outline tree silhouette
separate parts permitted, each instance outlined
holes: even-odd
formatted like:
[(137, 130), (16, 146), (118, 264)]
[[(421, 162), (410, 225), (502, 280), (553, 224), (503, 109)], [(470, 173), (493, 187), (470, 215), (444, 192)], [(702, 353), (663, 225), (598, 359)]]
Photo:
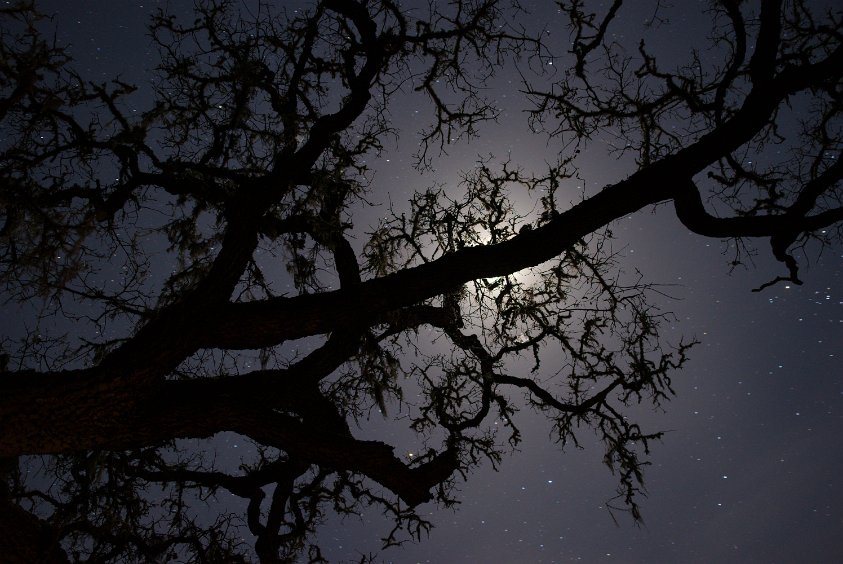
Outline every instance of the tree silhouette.
[[(611, 222), (654, 204), (672, 202), (678, 219), (692, 232), (715, 238), (766, 238), (786, 273), (771, 282), (800, 283), (794, 249), (835, 239), (841, 218), (842, 12), (811, 10), (808, 2), (712, 2), (710, 43), (692, 52), (686, 65), (667, 69), (642, 41), (635, 51), (611, 38), (624, 13), (621, 0), (594, 14), (580, 1), (560, 3), (558, 27), (569, 26), (569, 53), (555, 54), (542, 35), (517, 26), (518, 12), (494, 0), (466, 0), (409, 10), (390, 0), (323, 0), (296, 12), (263, 5), (255, 14), (226, 1), (202, 3), (189, 24), (162, 12), (150, 24), (160, 57), (152, 85), (92, 82), (76, 72), (65, 50), (48, 39), (48, 24), (29, 2), (1, 8), (3, 37), (0, 61), (0, 201), (4, 306), (21, 321), (4, 327), (0, 390), (0, 454), (5, 478), (0, 493), (0, 551), (19, 561), (162, 561), (173, 555), (201, 562), (247, 562), (252, 549), (262, 561), (324, 560), (313, 534), (324, 515), (377, 505), (396, 521), (384, 544), (418, 536), (431, 525), (413, 510), (423, 502), (452, 503), (452, 483), (485, 459), (495, 463), (520, 434), (510, 416), (522, 402), (546, 414), (560, 443), (576, 442), (578, 428), (594, 428), (605, 446), (605, 462), (619, 477), (618, 498), (636, 516), (644, 453), (655, 436), (628, 418), (623, 407), (644, 401), (658, 404), (671, 394), (671, 372), (683, 364), (692, 342), (662, 343), (658, 331), (665, 314), (647, 304), (652, 286), (620, 273), (609, 242)], [(540, 176), (484, 161), (467, 173), (459, 190), (429, 189), (370, 229), (358, 248), (353, 222), (382, 197), (368, 189), (370, 160), (394, 134), (388, 111), (399, 96), (414, 96), (433, 117), (419, 139), (418, 165), (424, 168), (444, 148), (497, 114), (481, 87), (498, 66), (519, 64), (533, 128), (558, 148), (559, 160)], [(578, 156), (599, 132), (615, 135), (618, 156), (635, 156), (632, 174), (567, 208), (556, 195), (561, 182), (576, 175)], [(426, 448), (406, 455), (385, 442), (359, 438), (371, 414), (380, 412), (415, 431)], [(215, 462), (213, 436), (232, 431), (253, 442), (252, 457), (236, 469)], [(246, 515), (235, 515), (231, 505), (210, 519), (196, 507), (224, 491), (242, 500)], [(530, 72), (555, 55), (570, 65), (555, 75)], [(511, 201), (516, 189), (529, 194), (536, 206), (524, 215)], [(256, 540), (248, 547), (234, 525), (242, 520)], [(139, 92), (152, 101), (138, 111)]]

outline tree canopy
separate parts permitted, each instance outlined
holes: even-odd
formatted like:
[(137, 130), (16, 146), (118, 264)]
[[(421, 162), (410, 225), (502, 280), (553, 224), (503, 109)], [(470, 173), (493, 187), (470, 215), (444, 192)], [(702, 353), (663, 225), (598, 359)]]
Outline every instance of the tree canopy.
[[(391, 0), (320, 0), (295, 9), (220, 0), (199, 3), (190, 22), (161, 11), (149, 23), (157, 54), (152, 83), (95, 82), (75, 68), (66, 48), (51, 39), (51, 22), (27, 1), (4, 6), (0, 55), (0, 271), (5, 309), (17, 318), (3, 327), (0, 385), (1, 551), (22, 561), (159, 561), (174, 556), (202, 562), (323, 560), (315, 532), (324, 515), (377, 504), (396, 521), (384, 544), (420, 536), (431, 525), (414, 510), (423, 502), (454, 503), (453, 485), (484, 460), (496, 464), (521, 435), (511, 415), (525, 406), (545, 413), (560, 445), (575, 443), (583, 428), (596, 431), (605, 448), (605, 463), (618, 475), (618, 503), (639, 518), (637, 500), (649, 442), (659, 436), (628, 417), (627, 406), (644, 402), (659, 405), (672, 394), (671, 375), (684, 364), (694, 341), (665, 342), (658, 331), (667, 314), (649, 304), (653, 288), (642, 276), (621, 273), (611, 243), (612, 222), (654, 205), (670, 205), (688, 230), (709, 238), (766, 240), (783, 273), (763, 286), (799, 282), (798, 249), (837, 242), (842, 218), (843, 11), (809, 2), (711, 0), (709, 41), (667, 61), (643, 39), (615, 39), (628, 7), (620, 0), (600, 10), (580, 1), (559, 2), (554, 41), (516, 6), (496, 0), (460, 0), (408, 6)], [(480, 160), (457, 185), (417, 190), (406, 207), (371, 189), (375, 159), (392, 139), (418, 134), (417, 168), (430, 167), (452, 144), (479, 134), (500, 109), (483, 86), (502, 68), (516, 68), (524, 81), (514, 86), (535, 134), (544, 136), (558, 157), (542, 171), (527, 171), (508, 161)], [(578, 175), (581, 159), (607, 131), (615, 140), (612, 156), (630, 162), (629, 175), (571, 204), (558, 195), (561, 184)], [(416, 433), (424, 449), (405, 454), (384, 441), (361, 438), (376, 413)], [(251, 457), (236, 468), (215, 463), (213, 437), (228, 431), (253, 441)], [(223, 492), (242, 499), (245, 515), (199, 516), (193, 504)], [(427, 111), (427, 126), (419, 133), (395, 130), (391, 116), (400, 100)], [(234, 525), (240, 519), (255, 539), (246, 547)], [(27, 471), (37, 456), (49, 481)], [(526, 210), (514, 204), (514, 193), (532, 203)]]

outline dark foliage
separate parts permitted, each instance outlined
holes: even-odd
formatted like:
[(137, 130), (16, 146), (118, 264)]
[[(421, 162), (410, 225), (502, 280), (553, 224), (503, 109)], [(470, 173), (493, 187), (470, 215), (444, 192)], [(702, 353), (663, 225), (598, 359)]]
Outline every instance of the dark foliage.
[[(520, 436), (511, 415), (524, 405), (545, 413), (560, 444), (577, 443), (577, 433), (592, 428), (605, 445), (605, 463), (618, 475), (618, 504), (639, 518), (637, 502), (649, 442), (658, 437), (630, 419), (625, 407), (645, 401), (657, 405), (671, 395), (671, 373), (682, 365), (691, 342), (662, 344), (658, 328), (665, 315), (647, 304), (652, 286), (620, 272), (609, 243), (611, 222), (649, 206), (670, 201), (683, 225), (706, 237), (767, 239), (787, 282), (799, 283), (795, 249), (836, 239), (843, 212), (841, 204), (843, 68), (841, 10), (812, 10), (802, 1), (710, 2), (711, 43), (698, 46), (681, 66), (662, 64), (646, 43), (617, 44), (610, 33), (625, 15), (621, 0), (597, 14), (578, 1), (559, 3), (559, 20), (547, 24), (571, 34), (561, 47), (518, 25), (520, 11), (496, 0), (462, 0), (408, 9), (390, 0), (322, 0), (298, 12), (265, 4), (253, 13), (233, 2), (201, 2), (193, 22), (158, 13), (150, 25), (160, 56), (153, 83), (138, 86), (151, 103), (138, 110), (136, 87), (119, 80), (96, 84), (77, 73), (64, 48), (51, 42), (50, 24), (27, 2), (3, 7), (0, 55), (0, 263), (4, 305), (21, 323), (6, 327), (0, 369), (1, 551), (21, 561), (163, 561), (174, 557), (200, 562), (323, 560), (314, 531), (328, 513), (350, 514), (375, 505), (395, 520), (384, 545), (420, 537), (431, 525), (413, 510), (422, 502), (453, 503), (453, 483), (486, 459), (495, 465)], [(430, 112), (430, 126), (420, 134), (418, 166), (426, 167), (446, 148), (497, 115), (482, 87), (498, 67), (517, 64), (533, 128), (559, 150), (558, 162), (539, 176), (484, 160), (466, 175), (460, 187), (416, 192), (408, 210), (397, 211), (369, 230), (353, 222), (382, 197), (368, 189), (371, 173), (366, 163), (395, 135), (388, 115), (395, 99), (410, 97)], [(631, 175), (567, 208), (557, 195), (560, 182), (577, 174), (578, 156), (600, 132), (612, 132), (619, 157), (635, 157)], [(388, 444), (356, 437), (378, 411), (417, 433), (424, 449), (404, 455)], [(225, 431), (250, 439), (254, 449), (238, 469), (216, 463), (214, 436)], [(213, 520), (196, 508), (223, 495), (230, 500)], [(525, 216), (512, 203), (513, 192), (527, 193), (535, 205)], [(541, 71), (550, 56), (562, 71)], [(760, 164), (755, 154), (779, 155)]]

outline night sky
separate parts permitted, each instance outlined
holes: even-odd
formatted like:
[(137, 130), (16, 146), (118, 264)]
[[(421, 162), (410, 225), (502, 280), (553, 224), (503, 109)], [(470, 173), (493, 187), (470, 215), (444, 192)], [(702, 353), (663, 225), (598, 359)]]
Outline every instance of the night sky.
[[(728, 244), (692, 235), (676, 220), (671, 206), (642, 211), (613, 227), (626, 270), (640, 269), (648, 281), (665, 284), (660, 306), (676, 314), (666, 336), (675, 343), (683, 335), (700, 339), (687, 367), (672, 378), (677, 396), (658, 413), (646, 406), (631, 412), (650, 430), (667, 430), (664, 440), (654, 445), (644, 482), (649, 496), (641, 501), (644, 522), (637, 526), (627, 515), (617, 514), (617, 525), (604, 505), (614, 492), (616, 481), (602, 464), (602, 451), (587, 430), (581, 434), (583, 450), (568, 448), (564, 453), (549, 440), (550, 425), (540, 416), (523, 409), (516, 418), (525, 437), (517, 452), (505, 457), (498, 473), (486, 464), (461, 484), (457, 510), (423, 506), (435, 525), (429, 540), (383, 553), (384, 561), (405, 562), (838, 562), (843, 561), (843, 391), (843, 248), (834, 248), (802, 257), (804, 286), (777, 285), (757, 294), (750, 290), (782, 273), (783, 267), (771, 259), (766, 241), (760, 242), (754, 264), (730, 273)], [(477, 155), (493, 154), (528, 167), (541, 167), (554, 146), (526, 129), (517, 75), (506, 72), (489, 85), (505, 113), (499, 124), (486, 126), (470, 145), (453, 147), (425, 176), (411, 169), (412, 135), (400, 138), (374, 165), (373, 199), (404, 205), (413, 191), (441, 181), (453, 187), (459, 170), (471, 167)], [(156, 57), (143, 28), (156, 2), (56, 0), (39, 3), (44, 11), (55, 15), (59, 41), (70, 44), (76, 68), (96, 81), (119, 75), (142, 86)], [(376, 550), (389, 525), (373, 514), (360, 519), (332, 520), (320, 531), (325, 556), (338, 561)], [(581, 177), (587, 194), (623, 177), (625, 166), (598, 155), (582, 163)], [(667, 25), (657, 37), (677, 58), (688, 52), (691, 39), (701, 33), (692, 16)], [(396, 126), (412, 131), (417, 128), (413, 106), (392, 108)], [(373, 433), (402, 442), (404, 435), (386, 422), (372, 421)], [(536, 21), (549, 21), (556, 11), (533, 7)], [(362, 234), (376, 221), (378, 209), (356, 226)], [(652, 12), (627, 11), (630, 22), (640, 22)], [(581, 187), (572, 181), (566, 192), (575, 202)], [(678, 1), (691, 14), (699, 12), (698, 2)], [(192, 3), (170, 1), (170, 9), (181, 11)], [(561, 24), (547, 30), (566, 36)]]

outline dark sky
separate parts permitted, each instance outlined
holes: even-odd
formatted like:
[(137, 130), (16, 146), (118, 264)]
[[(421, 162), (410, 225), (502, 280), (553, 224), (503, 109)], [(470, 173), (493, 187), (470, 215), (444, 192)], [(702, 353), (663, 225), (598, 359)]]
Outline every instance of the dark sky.
[[(549, 440), (550, 426), (541, 417), (522, 410), (517, 419), (525, 436), (518, 452), (505, 457), (498, 473), (485, 464), (461, 486), (460, 504), (455, 511), (426, 506), (436, 527), (426, 542), (383, 554), (385, 562), (843, 562), (843, 370), (843, 294), (841, 288), (843, 249), (837, 248), (803, 258), (811, 267), (803, 272), (804, 286), (787, 288), (780, 285), (755, 294), (749, 290), (782, 273), (762, 242), (753, 267), (729, 272), (730, 255), (722, 242), (692, 235), (676, 221), (670, 207), (625, 218), (614, 228), (627, 270), (639, 268), (649, 281), (667, 284), (666, 292), (677, 298), (661, 304), (678, 316), (667, 337), (695, 336), (703, 342), (692, 351), (689, 366), (673, 378), (677, 396), (660, 414), (644, 408), (633, 413), (652, 430), (668, 430), (662, 442), (655, 444), (645, 478), (649, 496), (641, 503), (645, 521), (640, 527), (621, 514), (616, 525), (604, 506), (616, 483), (603, 465), (601, 448), (584, 433), (582, 449), (563, 452)], [(55, 13), (59, 40), (70, 42), (77, 67), (96, 80), (119, 74), (141, 83), (149, 77), (137, 70), (156, 63), (142, 26), (156, 2), (54, 0), (40, 4), (47, 13)], [(507, 114), (499, 126), (491, 126), (469, 147), (455, 148), (425, 177), (410, 168), (411, 136), (405, 137), (378, 162), (373, 193), (401, 205), (415, 189), (440, 181), (453, 185), (457, 170), (471, 166), (477, 154), (491, 153), (529, 166), (542, 165), (547, 140), (529, 134), (523, 124), (516, 77), (504, 73), (493, 85)], [(330, 521), (320, 534), (325, 555), (336, 561), (375, 549), (388, 524), (368, 514), (360, 520)], [(681, 58), (699, 31), (691, 15), (665, 26), (656, 39)], [(581, 169), (586, 191), (623, 178), (623, 166), (597, 155)], [(411, 107), (393, 109), (398, 124), (413, 126)], [(698, 2), (680, 1), (675, 4), (696, 14)], [(630, 22), (643, 21), (648, 13), (626, 12)], [(554, 12), (536, 9), (536, 18), (546, 21)], [(389, 436), (392, 431), (376, 422), (377, 432)], [(575, 200), (578, 186), (565, 187)], [(189, 3), (173, 2), (170, 7), (180, 9)], [(565, 31), (549, 26), (553, 34)]]

